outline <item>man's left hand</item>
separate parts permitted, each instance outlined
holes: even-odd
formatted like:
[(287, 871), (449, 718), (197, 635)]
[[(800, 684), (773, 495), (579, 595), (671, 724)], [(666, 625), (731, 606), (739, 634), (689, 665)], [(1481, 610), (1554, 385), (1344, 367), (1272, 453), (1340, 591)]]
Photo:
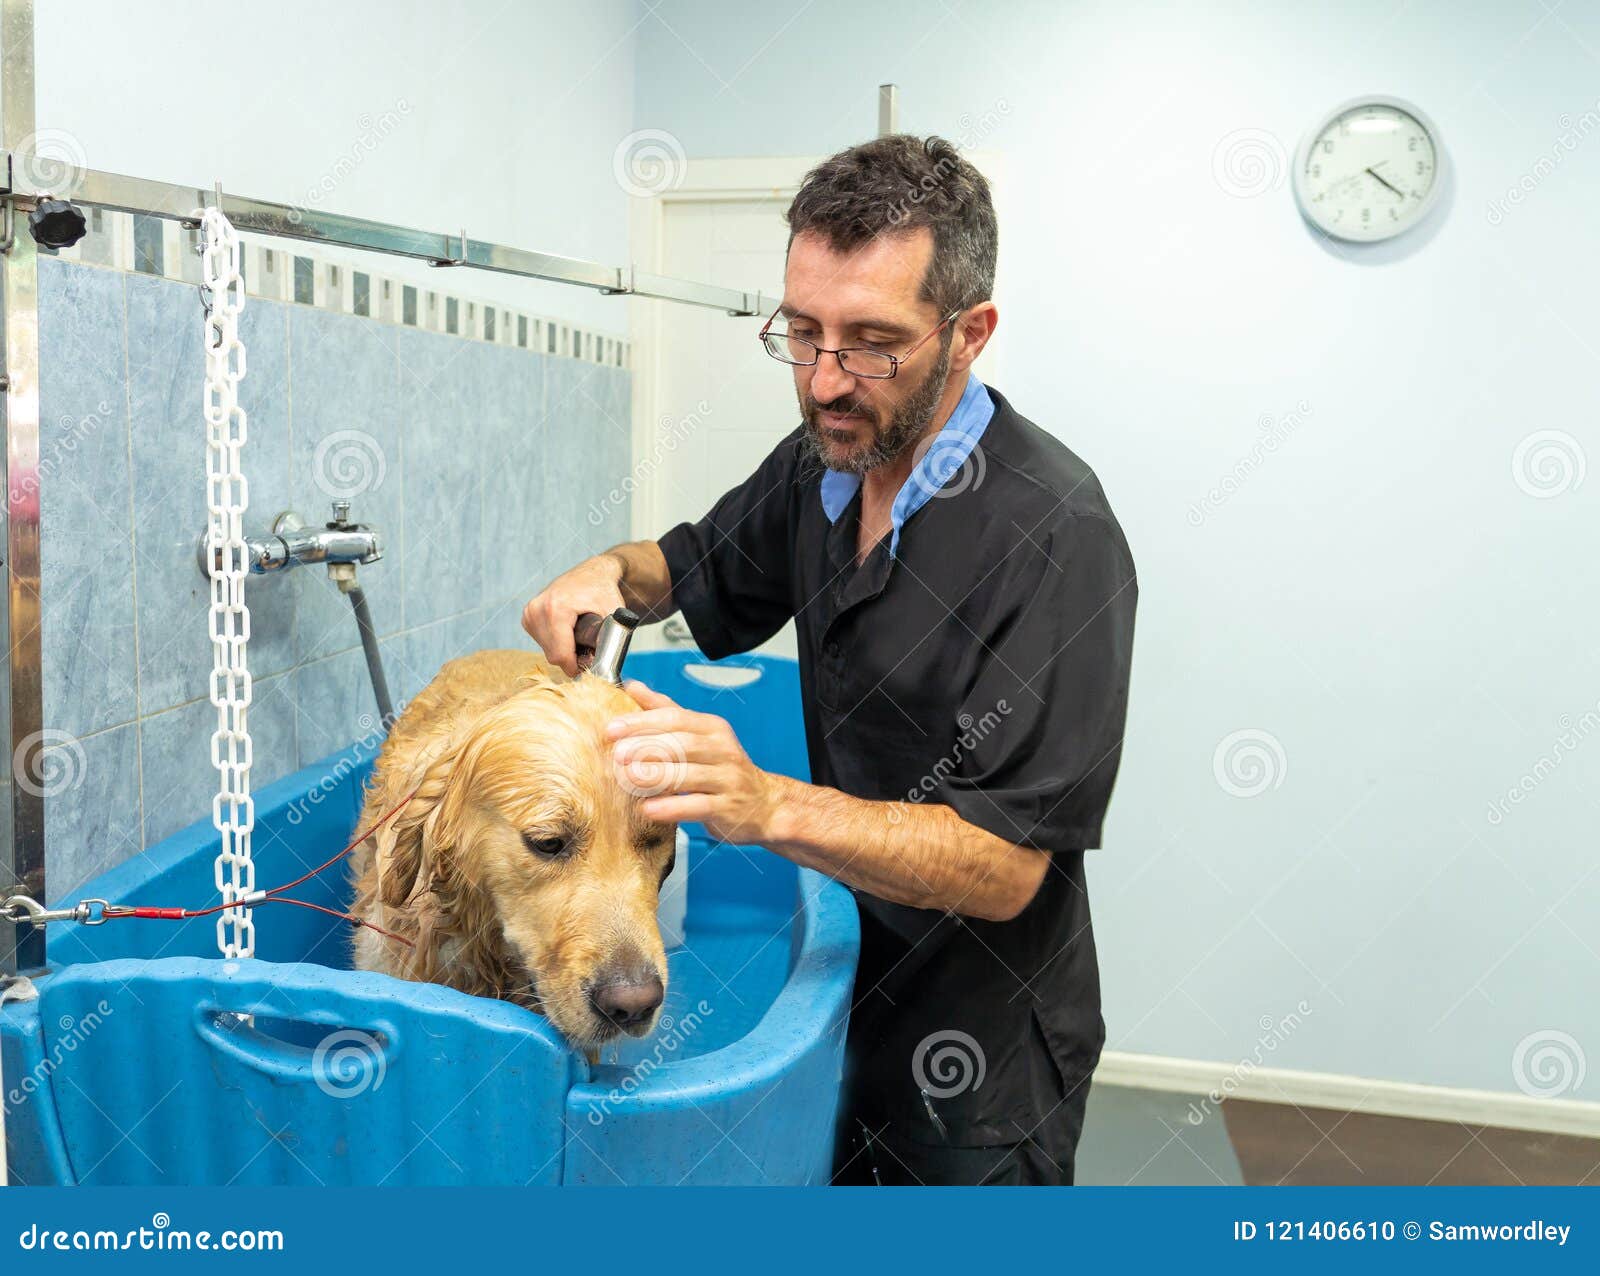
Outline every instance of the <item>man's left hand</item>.
[(624, 787), (642, 799), (640, 810), (650, 818), (670, 823), (701, 821), (713, 837), (735, 844), (760, 844), (770, 839), (774, 813), (779, 805), (782, 779), (754, 766), (727, 721), (717, 716), (685, 710), (668, 697), (631, 680), (625, 688), (642, 709), (610, 721), (605, 732), (614, 743), (613, 756), (617, 777)]

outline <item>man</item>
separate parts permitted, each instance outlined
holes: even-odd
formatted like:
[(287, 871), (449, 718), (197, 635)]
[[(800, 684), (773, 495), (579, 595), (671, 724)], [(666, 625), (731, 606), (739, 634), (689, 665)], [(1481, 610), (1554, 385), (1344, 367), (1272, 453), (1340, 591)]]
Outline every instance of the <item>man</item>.
[(803, 423), (702, 520), (608, 552), (572, 568), (528, 604), (523, 623), (554, 663), (572, 673), (576, 617), (627, 605), (657, 620), (681, 609), (702, 651), (712, 659), (753, 648), (795, 619), (811, 785), (757, 770), (727, 725), (632, 683), (641, 711), (610, 724), (623, 779), (646, 758), (678, 760), (669, 789), (644, 803), (655, 819), (703, 822), (713, 837), (770, 849), (850, 885), (861, 907), (862, 951), (848, 1040), (836, 1183), (1071, 1183), (1089, 1082), (1105, 1037), (1083, 869), (1083, 850), (1096, 846), (1121, 753), (1137, 588), (1129, 550), (1093, 471), (968, 371), (995, 329), (996, 222), (986, 180), (946, 141), (891, 135), (845, 151), (812, 170), (792, 204), (784, 299), (762, 338), (769, 354), (792, 367)]

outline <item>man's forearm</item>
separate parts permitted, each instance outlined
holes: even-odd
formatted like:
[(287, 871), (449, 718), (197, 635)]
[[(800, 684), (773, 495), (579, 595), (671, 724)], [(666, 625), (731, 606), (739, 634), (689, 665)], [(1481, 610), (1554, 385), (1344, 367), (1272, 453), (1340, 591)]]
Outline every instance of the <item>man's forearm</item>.
[(665, 619), (676, 610), (672, 601), (672, 582), (666, 560), (655, 540), (622, 543), (604, 552), (598, 558), (614, 560), (618, 567), (618, 585), (626, 605), (647, 620), (656, 621)]
[(643, 815), (667, 823), (702, 822), (713, 837), (736, 844), (763, 844), (791, 859), (891, 902), (999, 921), (1015, 918), (1035, 896), (1050, 862), (1047, 852), (1013, 844), (965, 821), (951, 807), (865, 800), (762, 770), (751, 761), (726, 719), (683, 709), (663, 694), (636, 683), (626, 685), (642, 711), (615, 717), (606, 728), (619, 778), (639, 799)]
[(776, 785), (769, 832), (763, 843), (784, 856), (888, 901), (998, 921), (1011, 920), (1031, 901), (1043, 879), (1049, 858), (1046, 852), (1013, 844), (965, 821), (949, 806), (867, 801), (784, 777), (770, 776)]

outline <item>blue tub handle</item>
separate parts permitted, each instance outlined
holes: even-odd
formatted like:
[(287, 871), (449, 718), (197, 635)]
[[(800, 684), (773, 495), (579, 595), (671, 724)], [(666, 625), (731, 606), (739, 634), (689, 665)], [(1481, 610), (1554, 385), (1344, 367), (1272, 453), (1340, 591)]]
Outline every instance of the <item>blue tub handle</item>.
[(276, 1030), (265, 1029), (249, 1019), (250, 1012), (225, 1010), (213, 1004), (198, 1007), (193, 1025), (203, 1043), (257, 1071), (280, 1081), (312, 1081), (325, 1093), (334, 1098), (351, 1098), (381, 1083), (399, 1048), (399, 1035), (391, 1022), (379, 1022), (368, 1027), (267, 1015)]
[(762, 678), (764, 671), (760, 665), (727, 662), (720, 665), (707, 663), (690, 663), (682, 666), (681, 673), (687, 679), (703, 687), (714, 690), (738, 690), (754, 685)]

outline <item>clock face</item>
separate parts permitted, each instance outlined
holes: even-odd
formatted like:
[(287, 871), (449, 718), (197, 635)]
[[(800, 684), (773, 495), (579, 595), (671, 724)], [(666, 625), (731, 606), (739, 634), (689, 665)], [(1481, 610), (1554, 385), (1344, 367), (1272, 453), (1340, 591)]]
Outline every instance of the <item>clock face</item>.
[(1437, 190), (1441, 158), (1436, 131), (1418, 109), (1396, 99), (1367, 97), (1338, 108), (1321, 126), (1312, 130), (1301, 144), (1295, 161), (1294, 186), (1303, 215), (1329, 235), (1346, 240), (1368, 242), (1389, 238), (1415, 225), (1426, 213)]

